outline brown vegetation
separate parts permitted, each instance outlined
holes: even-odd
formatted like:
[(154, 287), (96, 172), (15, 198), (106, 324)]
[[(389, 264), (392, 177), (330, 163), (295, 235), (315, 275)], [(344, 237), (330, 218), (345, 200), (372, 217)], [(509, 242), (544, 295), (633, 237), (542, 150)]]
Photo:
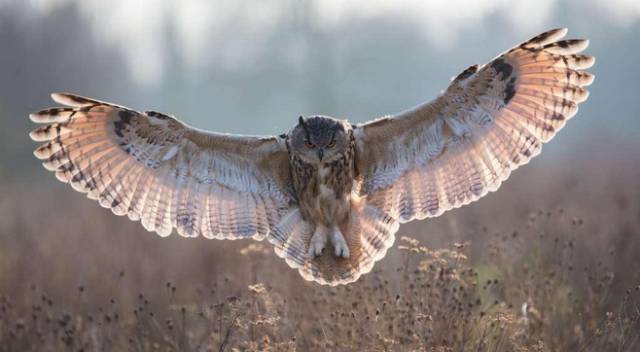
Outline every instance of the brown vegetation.
[(634, 168), (613, 177), (576, 172), (569, 175), (549, 173), (547, 168), (533, 168), (506, 184), (501, 191), (480, 202), (437, 218), (404, 226), (388, 256), (358, 282), (349, 286), (330, 288), (306, 282), (274, 255), (268, 244), (248, 241), (224, 242), (182, 239), (175, 235), (163, 240), (124, 218), (118, 218), (58, 184), (31, 185), (15, 184), (1, 186), (0, 217), (0, 351), (99, 351), (122, 350), (142, 351), (323, 350), (525, 351), (633, 351), (640, 348), (640, 183)]

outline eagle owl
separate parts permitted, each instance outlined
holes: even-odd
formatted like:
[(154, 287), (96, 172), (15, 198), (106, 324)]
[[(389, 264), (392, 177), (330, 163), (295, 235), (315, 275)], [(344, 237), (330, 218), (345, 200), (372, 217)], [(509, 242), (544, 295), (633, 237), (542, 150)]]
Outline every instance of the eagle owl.
[(331, 285), (351, 283), (370, 270), (392, 244), (400, 223), (436, 216), (476, 200), (497, 189), (510, 172), (540, 153), (542, 144), (550, 140), (577, 111), (577, 105), (589, 96), (584, 87), (593, 82), (594, 75), (583, 71), (594, 63), (594, 57), (578, 54), (588, 46), (587, 40), (563, 40), (567, 29), (552, 29), (508, 50), (486, 64), (471, 66), (454, 78), (447, 89), (434, 100), (395, 115), (357, 124), (324, 116), (300, 117), (290, 132), (265, 138), (209, 132), (193, 128), (173, 117), (153, 111), (140, 112), (121, 106), (70, 94), (52, 94), (53, 100), (66, 107), (51, 108), (29, 115), (34, 122), (44, 124), (29, 134), (33, 140), (45, 143), (35, 150), (35, 156), (61, 180), (118, 215), (125, 215), (162, 236), (169, 236), (175, 227), (179, 236), (218, 239), (265, 238), (274, 245), (276, 254), (308, 280)]

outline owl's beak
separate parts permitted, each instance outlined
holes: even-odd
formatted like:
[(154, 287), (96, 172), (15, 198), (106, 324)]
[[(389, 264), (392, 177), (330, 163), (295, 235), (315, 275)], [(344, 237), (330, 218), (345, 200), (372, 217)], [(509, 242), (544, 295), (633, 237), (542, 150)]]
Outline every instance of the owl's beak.
[(318, 149), (317, 153), (318, 155), (319, 160), (322, 161), (324, 153), (324, 150), (322, 149)]

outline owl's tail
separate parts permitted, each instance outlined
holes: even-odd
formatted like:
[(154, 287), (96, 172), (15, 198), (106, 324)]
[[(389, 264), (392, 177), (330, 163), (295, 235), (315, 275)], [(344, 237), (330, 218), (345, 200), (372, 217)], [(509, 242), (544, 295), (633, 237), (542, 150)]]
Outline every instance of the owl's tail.
[(388, 248), (393, 244), (399, 223), (376, 207), (366, 205), (359, 208), (353, 207), (350, 222), (340, 229), (348, 245), (350, 254), (349, 258), (339, 258), (333, 255), (333, 250), (325, 250), (321, 256), (311, 258), (308, 254), (309, 243), (314, 230), (313, 226), (305, 221), (297, 208), (292, 209), (271, 232), (267, 237), (274, 246), (276, 254), (285, 260), (290, 267), (297, 269), (304, 279), (332, 286), (354, 282), (362, 275), (371, 271), (374, 263), (384, 257)]

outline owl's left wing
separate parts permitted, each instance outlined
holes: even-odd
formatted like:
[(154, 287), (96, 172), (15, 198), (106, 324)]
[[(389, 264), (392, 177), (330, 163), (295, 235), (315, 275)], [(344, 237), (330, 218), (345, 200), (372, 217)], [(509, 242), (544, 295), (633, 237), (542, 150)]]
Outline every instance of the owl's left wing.
[(293, 202), (288, 189), (290, 181), (286, 148), (283, 138), (243, 136), (203, 131), (189, 126), (175, 118), (158, 112), (139, 112), (120, 106), (70, 94), (52, 94), (53, 100), (67, 107), (50, 108), (30, 115), (33, 122), (45, 124), (30, 133), (33, 140), (45, 143), (35, 150), (35, 154), (56, 177), (119, 215), (127, 215), (131, 220), (138, 221), (148, 230), (167, 237), (175, 227), (180, 235), (187, 237), (203, 236), (207, 238), (228, 239), (246, 238), (263, 239), (287, 211)]
[(594, 76), (581, 70), (593, 66), (594, 57), (578, 54), (588, 46), (587, 40), (559, 40), (567, 33), (567, 29), (556, 29), (541, 34), (499, 56), (482, 67), (471, 66), (456, 77), (445, 92), (435, 100), (394, 116), (379, 119), (357, 126), (355, 130), (358, 143), (357, 165), (363, 180), (360, 193), (366, 196), (368, 201), (402, 222), (440, 215), (447, 210), (467, 204), (498, 188), (514, 169), (526, 163), (540, 152), (542, 144), (550, 140), (577, 111), (577, 104), (585, 100), (589, 94), (583, 87), (592, 83)]

